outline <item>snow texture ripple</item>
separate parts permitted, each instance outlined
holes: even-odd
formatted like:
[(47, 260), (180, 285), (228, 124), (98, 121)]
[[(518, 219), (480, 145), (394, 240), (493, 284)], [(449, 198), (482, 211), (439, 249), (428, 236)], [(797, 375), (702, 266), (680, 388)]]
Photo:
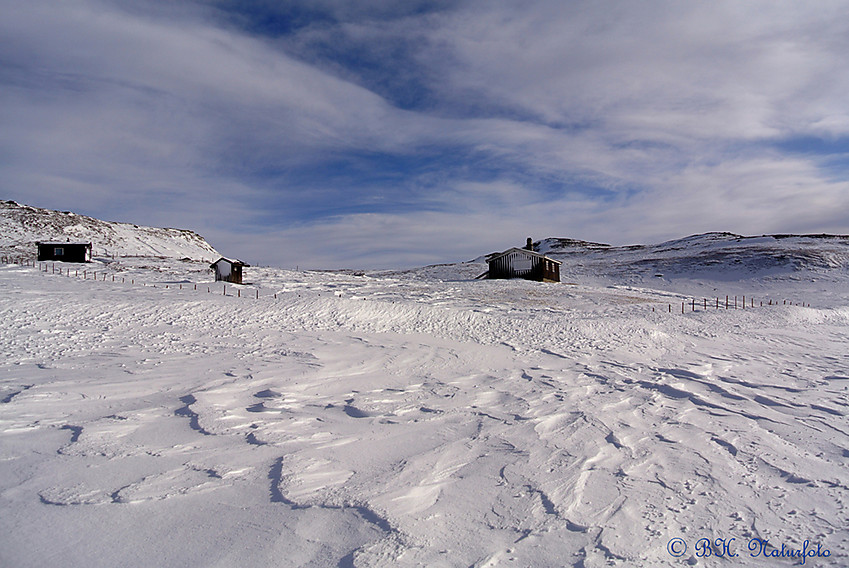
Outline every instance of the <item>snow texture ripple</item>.
[[(448, 266), (404, 273), (298, 272), (256, 268), (239, 296), (188, 263), (115, 260), (94, 265), (111, 278), (95, 280), (0, 264), (0, 505), (0, 565), (7, 566), (465, 566), (676, 566), (714, 561), (695, 557), (696, 539), (736, 538), (738, 566), (774, 566), (780, 561), (749, 557), (744, 544), (754, 537), (799, 548), (806, 539), (830, 550), (831, 557), (807, 560), (813, 566), (849, 564), (849, 304), (846, 271), (790, 273), (780, 277), (712, 281), (697, 275), (652, 289), (642, 281), (566, 284), (471, 280), (481, 264)], [(777, 302), (744, 310), (679, 309), (685, 293), (719, 291), (722, 285)], [(690, 543), (684, 558), (672, 558), (666, 546), (675, 537)], [(788, 296), (806, 296), (805, 307), (777, 301)]]

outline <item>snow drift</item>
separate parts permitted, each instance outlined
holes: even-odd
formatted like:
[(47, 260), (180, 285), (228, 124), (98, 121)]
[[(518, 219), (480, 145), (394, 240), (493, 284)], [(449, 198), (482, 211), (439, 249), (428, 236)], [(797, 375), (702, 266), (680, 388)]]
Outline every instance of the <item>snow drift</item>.
[[(728, 564), (750, 567), (800, 565), (803, 550), (807, 567), (849, 564), (849, 354), (849, 279), (838, 241), (797, 237), (751, 240), (705, 236), (641, 249), (558, 251), (575, 284), (472, 280), (481, 263), (433, 266), (404, 272), (304, 272), (252, 268), (249, 287), (216, 283), (184, 262), (162, 260), (155, 269), (102, 259), (94, 264), (99, 278), (0, 264), (0, 505), (0, 566), (205, 566), (654, 567)], [(758, 297), (753, 309), (666, 309), (700, 294), (726, 292)], [(735, 262), (734, 258), (778, 258), (761, 247), (830, 261)], [(717, 257), (722, 263), (698, 265), (718, 247), (737, 249)]]

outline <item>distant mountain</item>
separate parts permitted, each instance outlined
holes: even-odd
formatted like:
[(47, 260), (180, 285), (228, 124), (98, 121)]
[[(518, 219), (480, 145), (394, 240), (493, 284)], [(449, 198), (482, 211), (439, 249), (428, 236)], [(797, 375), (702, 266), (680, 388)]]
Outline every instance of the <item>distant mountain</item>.
[(577, 251), (598, 250), (606, 250), (611, 248), (611, 245), (566, 238), (548, 238), (534, 243), (534, 250), (543, 254), (549, 255), (553, 255), (557, 253), (565, 253)]
[(549, 238), (534, 243), (534, 249), (564, 262), (562, 273), (578, 276), (609, 278), (625, 281), (635, 281), (650, 278), (688, 278), (692, 277), (725, 280), (794, 273), (801, 271), (832, 271), (849, 272), (849, 235), (785, 235), (743, 236), (725, 232), (713, 232), (689, 236), (652, 245), (613, 246), (559, 238)]
[(180, 229), (147, 227), (125, 223), (109, 222), (69, 212), (61, 212), (19, 204), (13, 201), (0, 201), (0, 254), (34, 258), (38, 252), (35, 243), (39, 241), (82, 242), (92, 242), (94, 256), (187, 258), (198, 261), (215, 261), (221, 255), (201, 236), (192, 231)]

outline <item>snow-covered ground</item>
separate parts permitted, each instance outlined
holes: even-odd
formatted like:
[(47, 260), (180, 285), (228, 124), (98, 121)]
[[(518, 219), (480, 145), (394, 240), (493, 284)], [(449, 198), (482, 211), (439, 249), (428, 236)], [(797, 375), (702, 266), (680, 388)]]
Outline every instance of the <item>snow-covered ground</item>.
[[(302, 272), (249, 268), (245, 287), (212, 283), (205, 264), (156, 259), (124, 259), (53, 273), (53, 267), (0, 266), (0, 566), (476, 566), (793, 566), (802, 559), (774, 555), (806, 550), (805, 566), (849, 566), (849, 275), (843, 266), (706, 277), (707, 271), (659, 273), (652, 265), (640, 279), (564, 263), (564, 284), (472, 280), (486, 265), (459, 264), (396, 273)], [(725, 296), (754, 299), (755, 308), (725, 309)], [(709, 554), (702, 539), (724, 539)]]

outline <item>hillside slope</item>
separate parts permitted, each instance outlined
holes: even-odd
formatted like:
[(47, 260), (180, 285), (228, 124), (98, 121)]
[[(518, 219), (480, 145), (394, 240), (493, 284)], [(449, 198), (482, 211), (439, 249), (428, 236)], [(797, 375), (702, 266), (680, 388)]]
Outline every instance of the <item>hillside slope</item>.
[(849, 235), (780, 235), (746, 236), (716, 232), (696, 235), (652, 245), (613, 246), (562, 239), (550, 238), (534, 243), (536, 250), (562, 261), (561, 274), (562, 281), (593, 285), (627, 285), (693, 294), (708, 293), (712, 290), (724, 290), (733, 294), (736, 288), (743, 290), (762, 286), (766, 281), (781, 282), (784, 287), (803, 282), (832, 282), (826, 287), (832, 292), (846, 291), (846, 281), (849, 274)]
[(59, 241), (92, 242), (94, 256), (117, 256), (183, 258), (200, 261), (215, 261), (220, 255), (203, 237), (192, 231), (180, 229), (146, 227), (125, 223), (109, 222), (70, 212), (61, 212), (19, 204), (13, 201), (0, 201), (0, 254), (31, 258), (36, 256), (36, 241)]
[(719, 277), (724, 279), (808, 270), (849, 270), (849, 236), (833, 235), (768, 235), (753, 237), (715, 232), (690, 236), (653, 245), (637, 245), (620, 247), (562, 239), (551, 238), (535, 243), (535, 249), (563, 261), (571, 267), (582, 263), (589, 273), (616, 276), (694, 275)]

